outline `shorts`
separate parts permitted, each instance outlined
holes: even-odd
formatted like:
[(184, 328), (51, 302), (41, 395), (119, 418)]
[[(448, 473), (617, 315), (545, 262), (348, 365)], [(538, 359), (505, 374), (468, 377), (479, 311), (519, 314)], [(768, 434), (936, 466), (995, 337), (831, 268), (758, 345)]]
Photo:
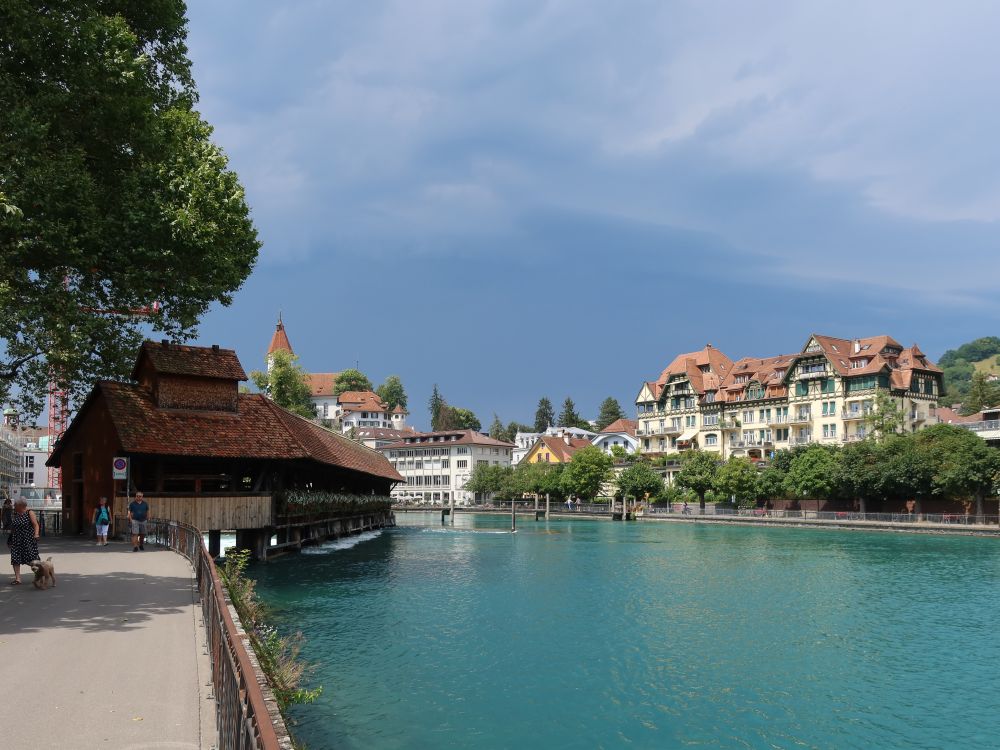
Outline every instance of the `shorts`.
[(96, 529), (97, 536), (106, 537), (108, 534), (109, 524), (97, 524)]
[(131, 534), (136, 535), (146, 535), (146, 521), (140, 521), (132, 520), (130, 523)]

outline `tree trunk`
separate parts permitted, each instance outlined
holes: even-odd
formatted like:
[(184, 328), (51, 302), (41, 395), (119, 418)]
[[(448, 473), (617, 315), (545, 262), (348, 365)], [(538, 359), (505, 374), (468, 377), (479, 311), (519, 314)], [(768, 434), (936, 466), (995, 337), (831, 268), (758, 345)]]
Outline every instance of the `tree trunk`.
[(984, 499), (982, 490), (978, 490), (976, 494), (976, 507), (977, 523), (982, 523), (983, 519), (983, 507)]
[(706, 505), (705, 498), (705, 493), (699, 493), (699, 498), (700, 514), (703, 515), (705, 514), (705, 509)]
[(859, 506), (860, 512), (863, 516), (866, 512), (866, 498), (863, 496), (859, 498)]

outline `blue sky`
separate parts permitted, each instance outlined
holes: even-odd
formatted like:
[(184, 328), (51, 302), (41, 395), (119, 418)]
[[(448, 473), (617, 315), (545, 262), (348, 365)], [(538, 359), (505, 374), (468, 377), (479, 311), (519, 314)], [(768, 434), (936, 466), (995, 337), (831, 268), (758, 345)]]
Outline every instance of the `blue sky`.
[(631, 414), (634, 394), (677, 353), (712, 343), (734, 358), (797, 351), (812, 331), (846, 337), (889, 333), (905, 345), (916, 342), (933, 357), (972, 338), (1000, 333), (997, 281), (1000, 276), (1000, 69), (994, 58), (1000, 6), (986, 1), (938, 5), (903, 2), (584, 2), (576, 1), (262, 2), (191, 3), (189, 44), (203, 112), (242, 179), (264, 244), (259, 264), (231, 308), (213, 310), (201, 326), (200, 341), (235, 347), (247, 368), (260, 366), (279, 309), (302, 366), (330, 372), (358, 363), (376, 383), (391, 373), (403, 377), (417, 427), (427, 427), (426, 402), (435, 381), (450, 404), (474, 409), (486, 426), (493, 415), (530, 422), (542, 394), (558, 407), (568, 394), (589, 418), (608, 394), (617, 397)]

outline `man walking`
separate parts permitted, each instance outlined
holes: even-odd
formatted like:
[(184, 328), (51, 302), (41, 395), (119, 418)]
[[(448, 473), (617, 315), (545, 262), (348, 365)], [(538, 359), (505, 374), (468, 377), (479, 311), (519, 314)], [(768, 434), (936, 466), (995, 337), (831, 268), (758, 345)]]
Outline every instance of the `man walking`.
[(128, 505), (128, 516), (133, 544), (133, 553), (144, 549), (144, 544), (146, 532), (146, 522), (149, 510), (149, 505), (144, 499), (143, 492), (137, 492), (134, 500)]

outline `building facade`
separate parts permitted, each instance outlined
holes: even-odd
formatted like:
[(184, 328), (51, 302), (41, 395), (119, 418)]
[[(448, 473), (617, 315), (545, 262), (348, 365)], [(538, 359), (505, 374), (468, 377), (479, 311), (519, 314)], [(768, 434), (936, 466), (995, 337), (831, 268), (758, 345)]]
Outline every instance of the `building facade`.
[(575, 439), (592, 440), (597, 437), (597, 433), (577, 427), (564, 427), (550, 426), (545, 432), (518, 432), (515, 437), (515, 445), (512, 464), (517, 466), (542, 436), (555, 437), (561, 437), (568, 436)]
[(642, 453), (675, 454), (692, 448), (717, 453), (722, 460), (736, 455), (761, 460), (776, 450), (813, 443), (838, 444), (864, 439), (870, 430), (878, 394), (883, 393), (899, 408), (905, 432), (937, 422), (936, 409), (942, 390), (942, 371), (914, 345), (905, 349), (888, 335), (850, 340), (812, 334), (799, 353), (763, 358), (745, 358), (735, 362), (713, 347), (678, 356), (664, 369), (657, 380), (644, 383), (636, 399), (638, 426), (636, 434)]
[(639, 449), (639, 441), (636, 435), (637, 421), (623, 418), (615, 421), (607, 426), (592, 439), (592, 443), (603, 452), (610, 455), (614, 446), (619, 446), (628, 453), (636, 453)]
[(401, 441), (384, 446), (379, 449), (404, 479), (404, 484), (397, 485), (392, 492), (393, 500), (399, 502), (417, 502), (439, 505), (471, 505), (481, 499), (464, 489), (475, 467), (481, 465), (510, 466), (514, 444), (494, 439), (473, 430), (457, 430), (417, 433)]

